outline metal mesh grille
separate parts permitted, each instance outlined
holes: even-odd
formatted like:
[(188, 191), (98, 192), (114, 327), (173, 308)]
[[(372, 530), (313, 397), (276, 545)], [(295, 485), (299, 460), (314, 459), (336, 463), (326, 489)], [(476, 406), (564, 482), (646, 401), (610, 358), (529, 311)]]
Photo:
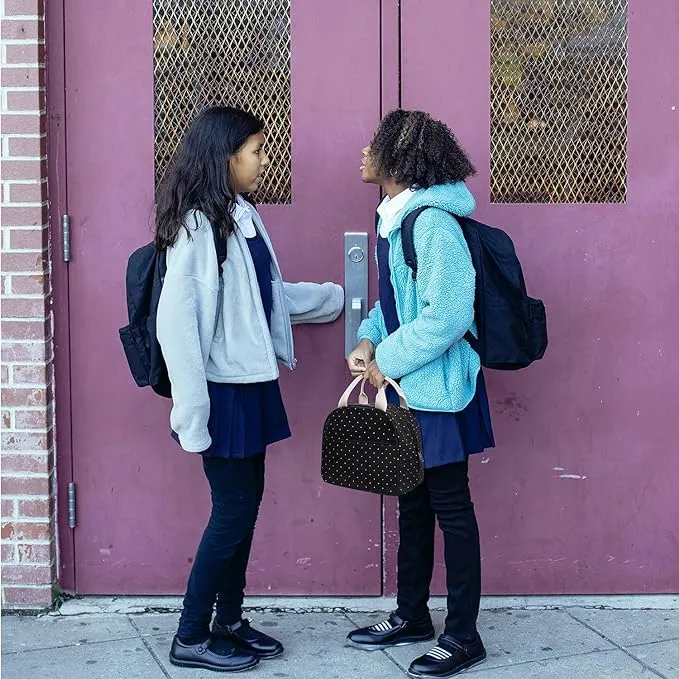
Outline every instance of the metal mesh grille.
[(155, 103), (155, 160), (156, 182), (161, 179), (192, 118), (208, 105), (228, 105), (245, 109), (260, 117), (266, 123), (267, 149), (271, 161), (263, 187), (254, 198), (261, 203), (291, 203), (291, 111), (290, 88), (290, 0), (153, 0)]
[(627, 0), (491, 0), (491, 201), (499, 203), (527, 202), (542, 203), (617, 203), (626, 201), (627, 152)]

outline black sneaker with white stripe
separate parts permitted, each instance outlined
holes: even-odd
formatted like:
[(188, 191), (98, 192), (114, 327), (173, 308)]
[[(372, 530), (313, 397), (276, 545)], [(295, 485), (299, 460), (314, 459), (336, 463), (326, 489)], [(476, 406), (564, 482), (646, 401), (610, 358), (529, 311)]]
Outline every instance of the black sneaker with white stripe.
[(461, 644), (448, 635), (442, 635), (439, 639), (438, 644), (424, 655), (412, 662), (408, 671), (411, 677), (444, 678), (451, 677), (482, 662), (486, 659), (486, 651), (480, 637), (470, 644)]
[(360, 628), (353, 631), (347, 636), (346, 645), (366, 650), (380, 650), (386, 648), (411, 644), (430, 640), (434, 638), (435, 632), (429, 616), (420, 621), (404, 621), (393, 612), (387, 620), (368, 627)]

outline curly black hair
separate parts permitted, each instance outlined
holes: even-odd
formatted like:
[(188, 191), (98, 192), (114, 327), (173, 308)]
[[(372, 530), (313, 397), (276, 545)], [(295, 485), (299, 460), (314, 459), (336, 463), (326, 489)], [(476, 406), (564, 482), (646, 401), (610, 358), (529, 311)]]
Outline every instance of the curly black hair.
[(474, 174), (476, 170), (451, 131), (443, 122), (434, 119), (426, 112), (397, 109), (389, 113), (381, 120), (370, 146), (370, 158), (375, 172), (382, 177), (392, 176), (400, 184), (425, 188), (438, 184), (461, 181)]

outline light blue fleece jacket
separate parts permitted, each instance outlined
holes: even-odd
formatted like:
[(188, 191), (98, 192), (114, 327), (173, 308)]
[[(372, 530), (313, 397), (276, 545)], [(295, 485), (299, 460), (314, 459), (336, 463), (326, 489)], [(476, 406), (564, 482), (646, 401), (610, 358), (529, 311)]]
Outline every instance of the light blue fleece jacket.
[[(480, 366), (479, 356), (463, 337), (469, 329), (475, 335), (474, 312), (475, 273), (470, 254), (459, 223), (450, 213), (470, 217), (475, 207), (475, 199), (463, 182), (444, 184), (416, 191), (403, 210), (395, 227), (389, 234), (391, 280), (394, 290), (400, 327), (388, 337), (379, 301), (359, 328), (358, 339), (369, 339), (376, 348), (376, 362), (382, 373), (393, 379), (399, 379), (411, 407), (418, 410), (459, 412), (467, 406), (475, 394), (476, 381)], [(418, 264), (417, 280), (413, 280), (411, 270), (406, 263), (402, 249), (401, 222), (407, 214), (422, 206), (437, 208), (424, 211), (417, 219), (414, 229), (414, 243)]]

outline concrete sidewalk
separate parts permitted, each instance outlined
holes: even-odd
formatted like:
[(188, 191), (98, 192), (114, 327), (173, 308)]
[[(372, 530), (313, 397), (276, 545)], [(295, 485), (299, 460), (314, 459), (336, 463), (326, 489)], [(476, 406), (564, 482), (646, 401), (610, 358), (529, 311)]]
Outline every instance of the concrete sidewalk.
[[(483, 679), (679, 679), (679, 610), (611, 610), (574, 608), (548, 610), (482, 610), (479, 627), (488, 651), (488, 661), (466, 674)], [(174, 668), (166, 657), (179, 614), (174, 613), (50, 615), (40, 617), (8, 616), (2, 618), (2, 679), (213, 679), (222, 675), (208, 671)], [(349, 630), (384, 618), (385, 613), (349, 612), (254, 612), (248, 614), (254, 626), (280, 639), (287, 648), (283, 657), (263, 662), (248, 675), (260, 679), (395, 679), (405, 676), (410, 661), (432, 644), (399, 648), (384, 652), (362, 652), (342, 645)], [(438, 631), (442, 628), (444, 613), (438, 610), (432, 614)]]

